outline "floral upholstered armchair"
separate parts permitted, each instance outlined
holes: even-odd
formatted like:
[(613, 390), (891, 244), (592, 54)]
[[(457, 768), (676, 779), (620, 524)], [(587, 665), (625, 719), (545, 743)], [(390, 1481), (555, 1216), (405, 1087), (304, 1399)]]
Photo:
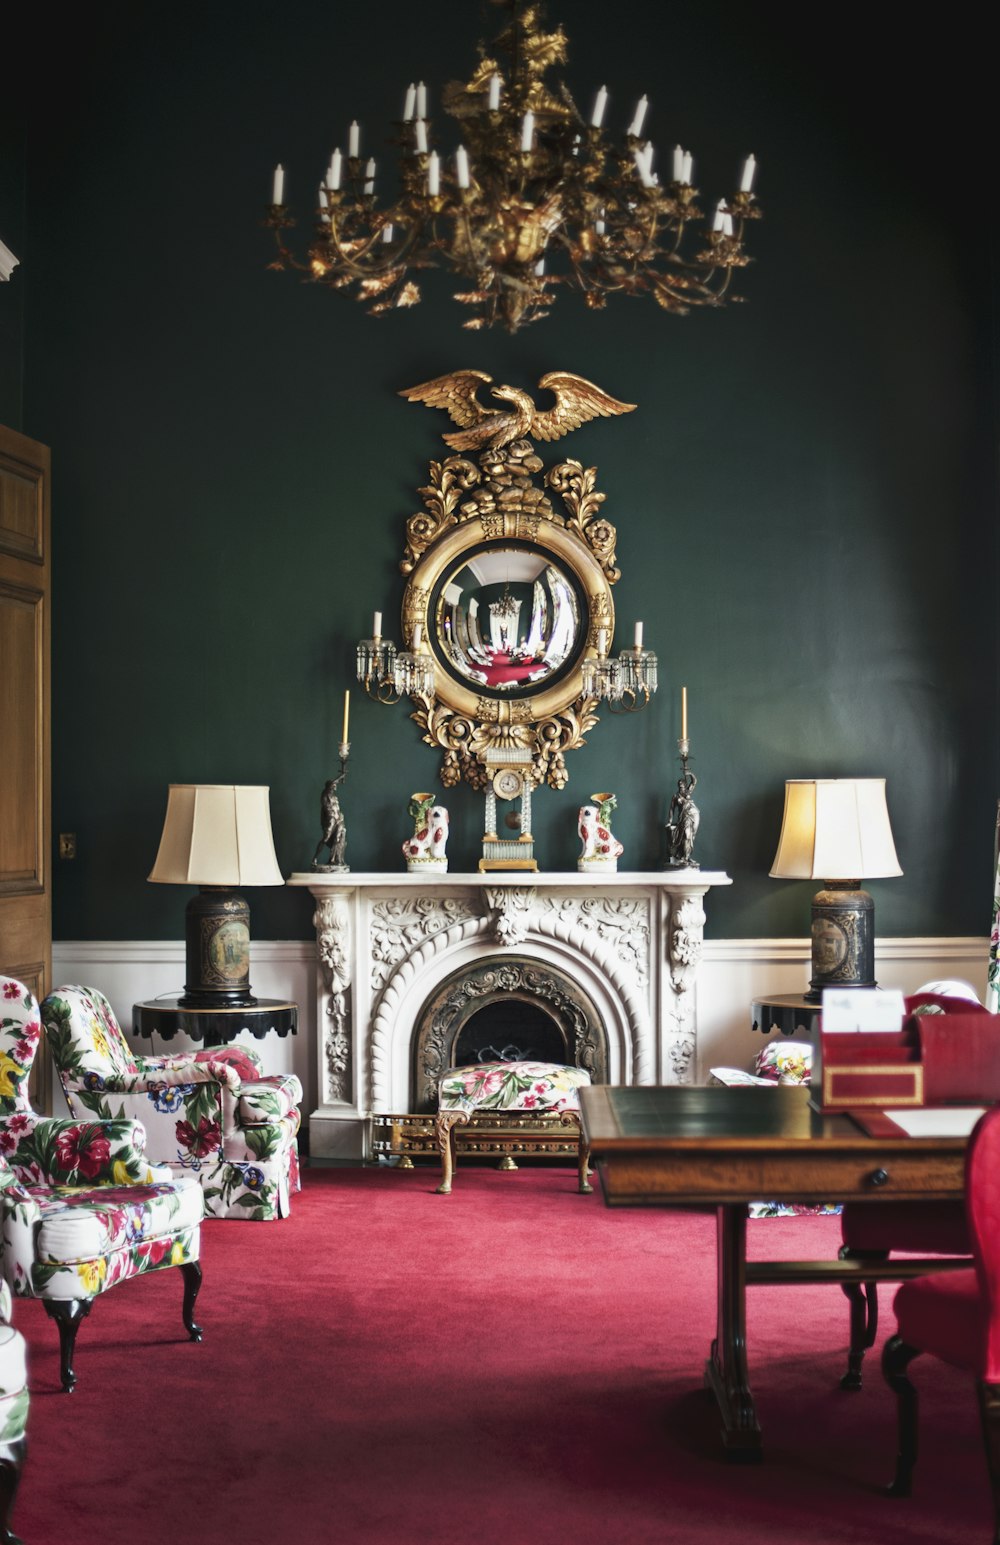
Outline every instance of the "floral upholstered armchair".
[(193, 1316), (200, 1283), (200, 1225), (204, 1212), (201, 1189), (192, 1177), (175, 1178), (167, 1167), (152, 1167), (145, 1156), (145, 1133), (140, 1123), (126, 1118), (96, 1121), (63, 1120), (37, 1116), (26, 1095), (29, 1071), (41, 1038), (41, 1020), (35, 999), (26, 987), (14, 979), (0, 975), (0, 1158), (11, 1174), (0, 1194), (0, 1269), (15, 1296), (39, 1298), (59, 1328), (62, 1384), (70, 1392), (77, 1380), (72, 1365), (77, 1328), (97, 1296), (121, 1281), (151, 1271), (178, 1265), (184, 1281), (183, 1318), (192, 1341), (202, 1338)]
[[(24, 1454), (28, 1398), (24, 1339), (11, 1325), (11, 1294), (6, 1282), (0, 1277), (0, 1545), (16, 1545), (17, 1537), (11, 1532), (9, 1520), (17, 1490)], [(13, 1176), (0, 1165), (0, 1191), (13, 1184)]]
[(300, 1122), (301, 1084), (293, 1073), (264, 1078), (257, 1053), (241, 1045), (212, 1048), (170, 1056), (137, 1057), (129, 1046), (107, 999), (95, 989), (68, 985), (50, 993), (41, 1006), (46, 1035), (71, 1113), (89, 1112), (101, 1118), (131, 1118), (143, 1123), (151, 1159), (169, 1166), (175, 1175), (196, 1175), (204, 1193), (206, 1216), (270, 1220), (288, 1215), (291, 1192), (300, 1189), (296, 1136)]

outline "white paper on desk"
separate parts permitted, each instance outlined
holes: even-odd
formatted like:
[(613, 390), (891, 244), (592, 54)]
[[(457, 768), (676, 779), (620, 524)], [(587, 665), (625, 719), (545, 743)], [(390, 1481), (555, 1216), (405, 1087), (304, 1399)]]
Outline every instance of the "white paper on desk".
[(895, 990), (864, 989), (827, 989), (822, 992), (822, 1032), (897, 1032), (901, 1030), (905, 1009), (902, 991)]
[(890, 1109), (885, 1112), (892, 1121), (911, 1137), (961, 1137), (970, 1135), (977, 1122), (985, 1113), (985, 1107), (925, 1107), (904, 1109)]

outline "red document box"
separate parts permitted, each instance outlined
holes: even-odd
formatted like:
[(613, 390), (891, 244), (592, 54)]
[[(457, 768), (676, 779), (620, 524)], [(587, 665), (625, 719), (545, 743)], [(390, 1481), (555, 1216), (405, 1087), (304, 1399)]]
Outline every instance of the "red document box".
[(868, 1032), (816, 1033), (812, 1079), (812, 1102), (823, 1112), (856, 1108), (894, 1106), (921, 1106), (924, 1102), (924, 1070), (915, 1020), (910, 1018), (900, 1032)]

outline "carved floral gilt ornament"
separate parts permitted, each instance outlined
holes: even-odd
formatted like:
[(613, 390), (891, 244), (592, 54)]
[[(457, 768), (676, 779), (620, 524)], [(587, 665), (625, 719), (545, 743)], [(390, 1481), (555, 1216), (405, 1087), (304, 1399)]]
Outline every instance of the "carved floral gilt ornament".
[[(490, 386), (496, 408), (478, 398), (492, 378), (479, 370), (461, 370), (403, 391), (402, 397), (446, 410), (458, 429), (442, 436), (454, 454), (431, 462), (427, 484), (418, 490), (424, 507), (407, 521), (401, 571), (407, 578), (402, 607), (403, 650), (399, 651), (376, 630), (358, 647), (358, 675), (368, 692), (386, 702), (409, 695), (425, 742), (442, 750), (441, 781), (449, 788), (463, 780), (504, 800), (544, 783), (559, 790), (567, 783), (566, 752), (582, 744), (597, 718), (598, 697), (584, 688), (588, 667), (607, 662), (616, 619), (611, 589), (619, 579), (615, 526), (601, 513), (606, 495), (596, 487), (596, 469), (569, 458), (546, 467), (532, 441), (558, 439), (589, 420), (634, 410), (585, 379), (567, 372), (549, 372), (538, 386), (554, 395), (554, 405), (540, 410), (527, 392), (507, 385)], [(623, 653), (634, 673), (650, 666), (655, 691), (655, 655), (638, 647)]]

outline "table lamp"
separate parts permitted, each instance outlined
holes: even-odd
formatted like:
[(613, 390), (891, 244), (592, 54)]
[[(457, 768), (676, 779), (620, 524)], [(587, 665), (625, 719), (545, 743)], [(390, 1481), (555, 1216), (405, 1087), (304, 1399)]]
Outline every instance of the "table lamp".
[(158, 883), (197, 885), (200, 891), (188, 903), (186, 911), (186, 983), (180, 1006), (190, 1008), (255, 1007), (249, 981), (249, 906), (235, 887), (284, 884), (274, 850), (269, 811), (269, 787), (255, 786), (171, 784), (160, 846), (149, 880)]
[(822, 879), (825, 885), (812, 900), (812, 977), (806, 1001), (819, 1002), (824, 988), (874, 988), (874, 904), (871, 895), (858, 887), (861, 879), (901, 875), (886, 806), (884, 778), (798, 779), (786, 781), (783, 819), (777, 852), (769, 875), (789, 879)]

